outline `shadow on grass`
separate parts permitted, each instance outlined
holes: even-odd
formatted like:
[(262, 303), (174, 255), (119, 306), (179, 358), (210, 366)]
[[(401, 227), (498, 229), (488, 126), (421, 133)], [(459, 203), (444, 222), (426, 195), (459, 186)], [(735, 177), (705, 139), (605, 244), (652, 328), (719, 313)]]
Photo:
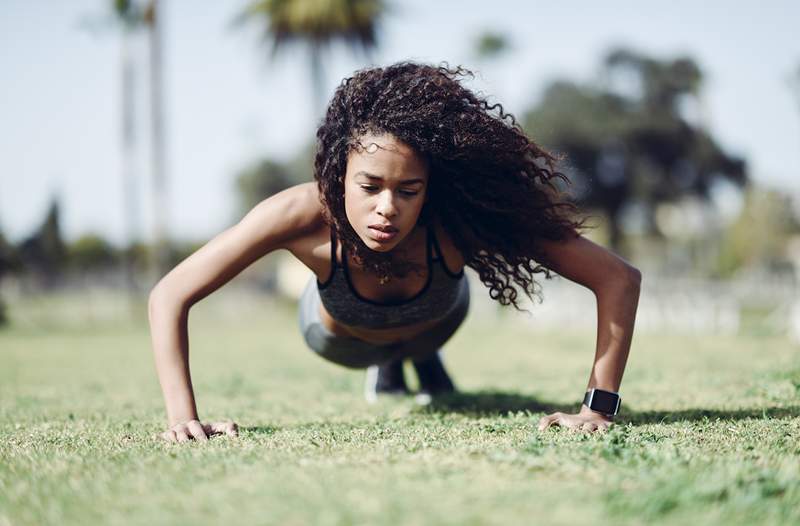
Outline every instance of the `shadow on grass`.
[(621, 423), (643, 424), (658, 423), (689, 422), (708, 420), (724, 420), (735, 421), (749, 419), (780, 419), (800, 417), (800, 406), (786, 406), (782, 407), (746, 408), (733, 410), (696, 408), (676, 411), (623, 411), (620, 419)]
[(534, 413), (573, 412), (578, 409), (577, 404), (567, 405), (542, 401), (532, 396), (508, 392), (494, 391), (479, 391), (477, 392), (461, 392), (437, 397), (428, 405), (420, 408), (418, 412), (427, 413), (456, 413), (474, 417), (503, 416), (509, 413), (524, 412)]
[[(479, 391), (475, 392), (461, 392), (436, 398), (430, 404), (419, 409), (420, 413), (455, 413), (473, 417), (504, 416), (510, 412), (551, 413), (558, 412), (573, 413), (579, 410), (578, 404), (560, 404), (538, 399), (536, 397), (509, 392), (493, 391)], [(630, 423), (636, 425), (656, 423), (690, 422), (708, 420), (725, 420), (734, 421), (748, 419), (779, 419), (800, 417), (800, 406), (791, 406), (760, 408), (746, 408), (733, 410), (697, 408), (674, 411), (636, 411), (623, 408), (617, 422), (621, 424)]]

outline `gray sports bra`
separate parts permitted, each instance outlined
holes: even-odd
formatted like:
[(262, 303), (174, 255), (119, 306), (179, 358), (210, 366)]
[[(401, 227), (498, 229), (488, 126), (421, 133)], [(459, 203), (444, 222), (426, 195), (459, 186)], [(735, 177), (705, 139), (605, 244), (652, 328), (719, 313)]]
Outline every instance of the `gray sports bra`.
[[(427, 281), (421, 290), (409, 299), (390, 302), (378, 302), (362, 297), (352, 285), (344, 245), (342, 247), (342, 263), (337, 265), (336, 254), (336, 239), (332, 229), (331, 234), (331, 273), (324, 284), (317, 280), (317, 285), (321, 300), (327, 311), (334, 319), (348, 326), (373, 329), (394, 328), (442, 318), (447, 315), (456, 304), (464, 275), (463, 269), (458, 273), (451, 272), (446, 266), (438, 242), (432, 229), (428, 226), (426, 237), (426, 259), (428, 272)], [(436, 248), (437, 258), (432, 258), (432, 246)], [(441, 265), (433, 266), (432, 261), (439, 261)]]

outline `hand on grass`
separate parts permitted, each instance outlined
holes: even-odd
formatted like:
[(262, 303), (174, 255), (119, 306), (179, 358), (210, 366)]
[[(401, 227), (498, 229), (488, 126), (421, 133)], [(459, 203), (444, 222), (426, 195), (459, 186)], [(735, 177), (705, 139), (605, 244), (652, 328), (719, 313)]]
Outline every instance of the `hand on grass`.
[(591, 410), (585, 406), (582, 406), (580, 412), (576, 414), (567, 414), (558, 412), (545, 416), (540, 419), (538, 428), (541, 432), (552, 426), (558, 426), (565, 427), (573, 431), (596, 432), (594, 431), (604, 432), (613, 424), (613, 420), (609, 417)]
[(202, 442), (207, 441), (209, 437), (224, 434), (231, 437), (238, 437), (238, 425), (229, 420), (220, 422), (203, 423), (198, 420), (192, 420), (187, 422), (176, 424), (160, 435), (162, 439), (173, 443), (178, 442), (182, 443), (193, 439)]

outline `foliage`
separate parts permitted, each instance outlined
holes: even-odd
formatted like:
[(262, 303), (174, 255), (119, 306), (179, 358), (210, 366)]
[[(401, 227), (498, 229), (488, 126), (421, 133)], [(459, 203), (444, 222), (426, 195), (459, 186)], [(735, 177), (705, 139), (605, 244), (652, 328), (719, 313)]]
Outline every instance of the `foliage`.
[(237, 19), (239, 23), (254, 21), (263, 28), (264, 41), (268, 44), (273, 57), (289, 43), (304, 43), (309, 50), (309, 62), (315, 119), (323, 112), (324, 98), (322, 53), (335, 42), (343, 42), (347, 47), (359, 50), (366, 55), (377, 46), (378, 26), (387, 9), (384, 0), (256, 0), (251, 2)]
[(111, 267), (119, 262), (119, 255), (114, 247), (107, 241), (98, 235), (94, 234), (86, 234), (69, 244), (67, 251), (70, 266), (78, 270), (84, 271)]
[(638, 334), (623, 386), (623, 414), (616, 428), (604, 435), (536, 431), (536, 420), (547, 410), (574, 410), (591, 363), (594, 334), (573, 331), (547, 333), (501, 320), (471, 317), (447, 347), (445, 358), (463, 394), (424, 409), (408, 400), (388, 400), (371, 407), (360, 398), (364, 373), (329, 365), (308, 351), (296, 329), (296, 311), (263, 301), (227, 296), (227, 289), (194, 306), (190, 319), (192, 377), (202, 418), (232, 417), (242, 426), (239, 439), (214, 438), (207, 444), (167, 445), (150, 438), (165, 426), (163, 403), (152, 365), (147, 327), (104, 324), (47, 330), (13, 328), (0, 335), (0, 375), (0, 524), (179, 523), (214, 524), (231, 520), (259, 524), (519, 524), (533, 521), (540, 524), (773, 525), (800, 523), (800, 445), (800, 365), (797, 348), (780, 338), (761, 338), (748, 334), (725, 337)]
[(379, 0), (258, 0), (249, 4), (240, 17), (240, 21), (251, 19), (263, 19), (264, 35), (265, 40), (270, 43), (273, 55), (286, 44), (302, 41), (310, 43), (314, 47), (324, 47), (336, 40), (340, 40), (351, 46), (355, 46), (365, 51), (375, 46), (378, 20), (386, 9), (383, 1)]
[(9, 243), (2, 232), (0, 230), (0, 279), (2, 279), (5, 274), (18, 270), (20, 265), (18, 252), (17, 251), (13, 244)]
[(240, 212), (243, 215), (261, 201), (283, 190), (295, 185), (313, 180), (311, 169), (313, 163), (314, 145), (312, 144), (302, 150), (293, 158), (285, 162), (264, 158), (256, 161), (241, 170), (236, 177), (235, 183)]
[(500, 33), (490, 31), (486, 31), (478, 35), (474, 44), (476, 56), (480, 59), (489, 59), (494, 58), (509, 50), (510, 44), (508, 38), (504, 35)]
[(57, 198), (53, 198), (47, 212), (43, 222), (33, 235), (22, 241), (18, 247), (18, 251), (21, 263), (26, 270), (34, 273), (40, 277), (45, 286), (54, 285), (60, 277), (64, 269), (66, 261), (66, 246), (62, 238), (60, 223), (60, 205)]
[(287, 164), (269, 159), (262, 159), (241, 171), (236, 178), (236, 188), (239, 199), (241, 210), (247, 211), (263, 200), (298, 183)]
[(686, 108), (694, 107), (697, 114), (702, 115), (702, 103), (699, 97), (702, 84), (702, 72), (692, 58), (681, 57), (669, 60), (658, 60), (624, 48), (608, 53), (601, 69), (602, 82), (584, 85), (562, 80), (553, 82), (545, 92), (539, 104), (524, 117), (525, 127), (534, 138), (565, 156), (564, 167), (575, 183), (570, 192), (583, 205), (604, 211), (610, 220), (612, 244), (619, 248), (622, 233), (621, 214), (625, 207), (634, 203), (642, 207), (646, 214), (646, 227), (650, 233), (660, 234), (654, 219), (654, 211), (659, 203), (675, 201), (686, 195), (695, 195), (707, 200), (712, 183), (718, 178), (724, 178), (740, 186), (748, 180), (744, 161), (724, 151), (706, 128), (702, 118), (693, 116)]
[(764, 189), (750, 186), (745, 193), (743, 210), (737, 219), (724, 233), (721, 243), (718, 266), (721, 275), (727, 277), (740, 268), (750, 268), (759, 267), (777, 270), (781, 265), (788, 266), (786, 250), (787, 242), (792, 235), (800, 232), (800, 226), (792, 208), (790, 197), (775, 190)]

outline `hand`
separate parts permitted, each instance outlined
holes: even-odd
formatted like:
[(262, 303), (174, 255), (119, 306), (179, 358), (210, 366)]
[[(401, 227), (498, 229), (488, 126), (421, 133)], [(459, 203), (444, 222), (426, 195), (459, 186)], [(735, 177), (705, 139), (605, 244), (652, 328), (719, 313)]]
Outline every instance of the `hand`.
[(543, 431), (552, 426), (558, 426), (565, 427), (574, 431), (595, 432), (593, 431), (605, 432), (613, 423), (612, 418), (593, 411), (585, 406), (581, 406), (580, 412), (576, 414), (567, 414), (558, 412), (545, 416), (540, 419), (538, 427), (539, 431)]
[(206, 423), (202, 423), (198, 420), (191, 420), (187, 422), (176, 424), (160, 435), (162, 439), (173, 443), (178, 442), (182, 443), (194, 439), (201, 442), (207, 441), (209, 437), (222, 434), (232, 437), (238, 436), (238, 425), (229, 420), (220, 422)]

